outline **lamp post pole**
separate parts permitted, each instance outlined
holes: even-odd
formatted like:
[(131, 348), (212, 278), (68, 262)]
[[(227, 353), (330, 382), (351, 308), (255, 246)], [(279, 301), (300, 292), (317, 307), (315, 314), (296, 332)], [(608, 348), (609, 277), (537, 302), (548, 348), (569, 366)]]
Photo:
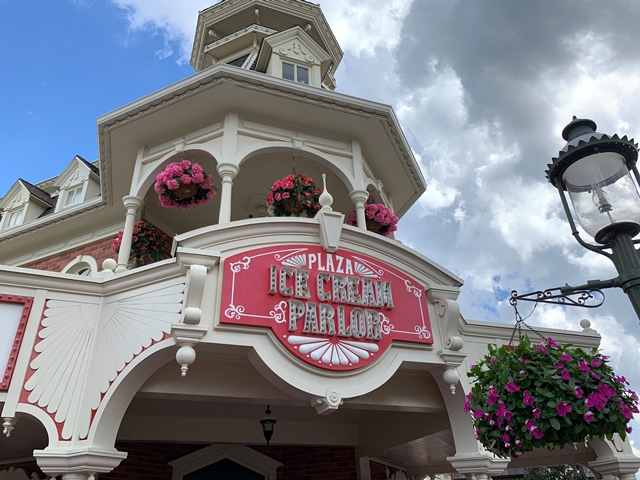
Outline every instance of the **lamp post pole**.
[[(638, 157), (638, 145), (626, 137), (610, 136), (596, 132), (596, 124), (592, 120), (575, 118), (564, 129), (562, 134), (567, 143), (548, 167), (546, 172), (549, 182), (557, 188), (573, 235), (582, 246), (589, 250), (607, 257), (613, 262), (619, 277), (605, 281), (598, 280), (576, 287), (567, 286), (552, 290), (560, 290), (562, 295), (589, 292), (612, 287), (621, 288), (628, 296), (640, 320), (640, 254), (636, 248), (633, 238), (640, 233), (640, 195), (629, 172), (633, 172), (636, 182), (640, 185), (640, 177), (636, 165)], [(594, 245), (584, 241), (580, 236), (567, 201), (565, 191), (569, 194), (577, 219), (585, 231), (593, 236), (598, 245)]]

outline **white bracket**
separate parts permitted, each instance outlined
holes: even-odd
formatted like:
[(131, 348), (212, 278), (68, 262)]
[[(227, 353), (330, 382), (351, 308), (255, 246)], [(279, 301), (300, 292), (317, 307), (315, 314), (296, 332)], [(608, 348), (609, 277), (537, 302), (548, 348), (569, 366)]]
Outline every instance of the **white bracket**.
[(337, 410), (343, 403), (343, 401), (340, 392), (337, 388), (328, 388), (325, 397), (316, 397), (312, 399), (311, 404), (317, 410), (318, 414), (322, 415), (326, 415), (332, 413)]

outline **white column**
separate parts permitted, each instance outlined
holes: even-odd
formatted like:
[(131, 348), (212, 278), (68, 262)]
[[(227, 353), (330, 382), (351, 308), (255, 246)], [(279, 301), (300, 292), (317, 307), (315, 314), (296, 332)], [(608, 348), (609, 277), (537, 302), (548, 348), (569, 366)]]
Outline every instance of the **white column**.
[(110, 472), (115, 468), (127, 457), (127, 453), (110, 448), (90, 446), (92, 447), (75, 447), (64, 449), (47, 448), (43, 450), (34, 450), (34, 456), (41, 471), (52, 478), (61, 476), (63, 480), (93, 480), (97, 474)]
[(123, 202), (126, 209), (125, 225), (123, 231), (123, 235), (118, 257), (118, 263), (115, 272), (119, 273), (127, 270), (130, 256), (134, 225), (136, 221), (138, 212), (139, 212), (143, 205), (143, 200), (137, 196), (129, 195), (123, 198)]
[(221, 177), (221, 182), (222, 184), (221, 189), (220, 210), (218, 223), (221, 224), (230, 222), (231, 214), (232, 188), (233, 184), (233, 180), (239, 172), (239, 169), (237, 165), (229, 163), (218, 164), (217, 169), (218, 173)]
[(350, 193), (350, 198), (354, 204), (356, 210), (357, 226), (361, 229), (366, 230), (366, 220), (364, 206), (370, 194), (365, 190), (355, 190)]

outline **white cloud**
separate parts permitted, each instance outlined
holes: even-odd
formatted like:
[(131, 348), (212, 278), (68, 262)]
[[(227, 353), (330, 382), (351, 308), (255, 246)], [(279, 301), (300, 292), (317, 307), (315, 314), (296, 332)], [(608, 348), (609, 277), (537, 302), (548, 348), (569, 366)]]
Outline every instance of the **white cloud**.
[[(413, 0), (327, 0), (322, 3), (322, 10), (344, 51), (357, 55), (373, 55), (377, 47), (392, 48), (399, 42), (402, 21), (407, 14)], [(171, 0), (112, 0), (113, 4), (125, 11), (130, 30), (135, 31), (146, 30), (157, 31), (162, 34), (167, 45), (158, 55), (161, 59), (166, 58), (175, 52), (179, 62), (186, 63), (190, 58), (198, 11), (206, 8), (217, 2), (210, 0), (182, 0), (178, 2)], [(79, 3), (84, 0), (71, 0)]]

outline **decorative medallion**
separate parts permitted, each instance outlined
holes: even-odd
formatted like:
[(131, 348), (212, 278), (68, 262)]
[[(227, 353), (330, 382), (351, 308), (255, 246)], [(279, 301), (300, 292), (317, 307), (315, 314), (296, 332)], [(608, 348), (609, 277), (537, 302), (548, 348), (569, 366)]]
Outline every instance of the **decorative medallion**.
[(336, 371), (347, 371), (364, 367), (374, 362), (395, 341), (429, 345), (433, 343), (430, 321), (423, 287), (416, 281), (392, 267), (369, 257), (344, 250), (332, 254), (325, 252), (321, 246), (287, 246), (256, 249), (228, 257), (224, 262), (221, 315), (220, 324), (242, 325), (270, 328), (282, 344), (295, 356), (316, 367)]

